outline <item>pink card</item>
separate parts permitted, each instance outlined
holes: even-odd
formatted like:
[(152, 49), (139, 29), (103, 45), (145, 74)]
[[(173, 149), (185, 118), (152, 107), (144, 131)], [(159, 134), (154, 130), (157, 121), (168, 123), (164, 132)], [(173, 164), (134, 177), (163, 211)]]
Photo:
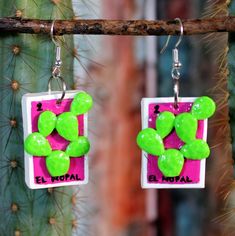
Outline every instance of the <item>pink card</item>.
[[(38, 157), (29, 155), (25, 151), (25, 180), (29, 188), (35, 189), (64, 186), (85, 184), (88, 183), (88, 160), (86, 155), (81, 157), (74, 158), (70, 158), (70, 168), (67, 174), (63, 176), (57, 177), (51, 177), (47, 170), (45, 163), (45, 157)], [(66, 94), (61, 104), (56, 104), (56, 102), (61, 96), (61, 92), (42, 93), (32, 94), (25, 94), (22, 99), (23, 127), (24, 125), (24, 139), (33, 132), (37, 132), (38, 130), (37, 124), (39, 115), (44, 111), (49, 110), (58, 115), (64, 112), (69, 111), (71, 102), (72, 102), (73, 98), (79, 91), (73, 91), (66, 91)], [(65, 150), (69, 142), (63, 138), (56, 132), (52, 132), (47, 138), (53, 150)], [(83, 136), (87, 136), (87, 114), (77, 116), (79, 129), (79, 135)]]
[[(179, 177), (164, 177), (158, 168), (157, 161), (158, 157), (148, 154), (143, 151), (142, 154), (142, 159), (141, 182), (142, 188), (158, 188), (156, 189), (165, 188), (204, 188), (205, 183), (205, 160), (189, 160), (185, 159), (184, 167)], [(170, 111), (176, 115), (185, 112), (190, 112), (192, 105), (196, 98), (179, 98), (179, 106), (176, 110), (174, 107), (174, 98), (143, 98), (141, 103), (142, 121), (142, 128), (152, 128), (156, 129), (156, 119), (159, 113), (165, 111)], [(166, 149), (172, 148), (179, 149), (185, 144), (178, 138), (174, 130), (171, 134), (164, 139), (164, 144)], [(202, 139), (206, 141), (207, 135), (207, 119), (205, 120), (198, 121), (198, 128), (196, 137)]]

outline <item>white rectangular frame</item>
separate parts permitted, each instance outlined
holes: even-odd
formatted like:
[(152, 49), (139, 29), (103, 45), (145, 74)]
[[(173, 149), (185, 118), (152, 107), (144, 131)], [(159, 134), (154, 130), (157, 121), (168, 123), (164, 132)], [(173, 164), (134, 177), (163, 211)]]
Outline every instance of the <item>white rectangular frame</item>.
[[(25, 152), (24, 153), (24, 157), (25, 177), (25, 181), (27, 185), (30, 189), (38, 189), (54, 187), (68, 186), (77, 185), (83, 185), (88, 183), (89, 174), (88, 163), (88, 157), (86, 154), (84, 157), (84, 180), (69, 182), (64, 182), (49, 184), (36, 184), (34, 181), (34, 173), (33, 160), (32, 156)], [(31, 93), (23, 95), (22, 100), (22, 111), (23, 121), (24, 141), (28, 135), (32, 133), (32, 126), (27, 124), (32, 124), (31, 115), (31, 103), (34, 101), (50, 100), (55, 99), (60, 99), (61, 97), (62, 92), (60, 91), (51, 91), (53, 92), (35, 93)], [(64, 99), (71, 99), (80, 91), (76, 90), (72, 90), (70, 91), (66, 91)], [(88, 136), (88, 114), (86, 114), (88, 113), (84, 114), (84, 136)]]
[[(200, 163), (200, 179), (199, 183), (187, 184), (167, 184), (149, 183), (147, 177), (147, 167), (148, 161), (146, 157), (147, 153), (143, 151), (142, 151), (141, 172), (141, 187), (145, 189), (180, 189), (178, 188), (184, 189), (205, 188), (205, 177), (206, 159), (201, 160)], [(172, 97), (163, 97), (161, 98), (142, 98), (141, 103), (141, 113), (142, 125), (142, 129), (148, 128), (148, 124), (149, 104), (156, 103), (174, 103), (174, 98)], [(179, 99), (179, 103), (182, 102), (193, 102), (198, 98), (196, 97), (184, 97), (180, 98)], [(207, 132), (208, 120), (206, 119), (205, 118), (204, 123), (203, 140), (206, 141), (207, 139)]]

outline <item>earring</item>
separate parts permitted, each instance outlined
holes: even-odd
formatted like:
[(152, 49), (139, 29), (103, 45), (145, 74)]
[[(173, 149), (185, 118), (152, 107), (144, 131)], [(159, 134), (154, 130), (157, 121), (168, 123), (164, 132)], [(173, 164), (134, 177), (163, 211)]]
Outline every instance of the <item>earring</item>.
[[(171, 74), (173, 81), (173, 85), (174, 97), (166, 98), (143, 98), (141, 102), (142, 122), (142, 128), (137, 137), (137, 144), (142, 150), (142, 158), (141, 183), (143, 188), (203, 188), (205, 180), (205, 159), (209, 157), (210, 153), (209, 147), (206, 141), (207, 135), (207, 119), (215, 113), (216, 106), (213, 100), (206, 96), (195, 98), (188, 97), (184, 98), (179, 98), (179, 90), (180, 70), (182, 65), (179, 59), (179, 52), (178, 48), (182, 40), (184, 32), (182, 21), (178, 18), (174, 19), (180, 24), (180, 36), (172, 52), (172, 58), (173, 60)], [(165, 51), (170, 40), (170, 35), (165, 45), (161, 51), (161, 53)]]
[[(62, 62), (60, 53), (62, 48), (54, 37), (53, 33), (55, 20), (51, 27), (51, 35), (52, 41), (55, 45), (56, 49), (56, 58), (51, 77), (48, 82), (48, 92), (32, 94), (25, 94), (22, 99), (22, 107), (24, 134), (25, 164), (25, 170), (26, 182), (29, 188), (35, 189), (80, 184), (86, 184), (88, 181), (88, 161), (87, 154), (90, 148), (90, 143), (87, 137), (87, 112), (92, 108), (93, 102), (92, 97), (87, 93), (83, 91), (67, 91), (65, 81), (61, 75), (61, 69)], [(62, 84), (62, 91), (51, 91), (51, 83), (56, 80)]]

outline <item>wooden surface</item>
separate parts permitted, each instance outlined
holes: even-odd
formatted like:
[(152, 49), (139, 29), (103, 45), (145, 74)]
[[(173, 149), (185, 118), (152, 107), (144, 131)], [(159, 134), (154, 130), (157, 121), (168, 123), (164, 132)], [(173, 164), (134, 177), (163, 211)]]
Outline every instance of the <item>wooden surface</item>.
[[(54, 27), (54, 35), (73, 34), (82, 34), (105, 35), (157, 35), (178, 35), (180, 32), (180, 27), (178, 21), (172, 20), (165, 21), (159, 20), (155, 21), (141, 20), (104, 20), (100, 19), (88, 20), (56, 20)], [(184, 34), (187, 35), (202, 34), (214, 32), (235, 32), (235, 17), (229, 16), (228, 17), (201, 19), (192, 19), (182, 20), (184, 28)], [(12, 32), (36, 34), (49, 34), (50, 32), (52, 21), (50, 20), (24, 19), (18, 18), (0, 18), (0, 32)]]

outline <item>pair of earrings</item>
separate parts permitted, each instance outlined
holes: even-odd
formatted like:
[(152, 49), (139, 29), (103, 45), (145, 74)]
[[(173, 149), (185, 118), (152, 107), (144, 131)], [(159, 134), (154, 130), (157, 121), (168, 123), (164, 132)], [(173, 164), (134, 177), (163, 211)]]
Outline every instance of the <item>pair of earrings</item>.
[[(179, 59), (179, 53), (178, 48), (183, 36), (183, 25), (180, 19), (176, 18), (180, 25), (180, 37), (172, 52), (173, 61), (171, 74), (174, 86), (174, 98), (143, 98), (141, 107), (142, 109), (142, 126), (143, 130), (138, 133), (137, 140), (138, 146), (143, 150), (142, 155), (142, 164), (141, 183), (143, 188), (203, 188), (205, 180), (205, 159), (209, 157), (210, 153), (209, 147), (206, 141), (207, 135), (207, 119), (211, 117), (215, 112), (216, 106), (213, 100), (206, 96), (195, 98), (179, 98), (179, 89), (180, 69), (182, 65)], [(165, 51), (170, 39), (170, 35), (166, 43), (161, 52)]]
[[(24, 95), (22, 100), (25, 146), (25, 176), (27, 185), (32, 189), (81, 184), (86, 184), (88, 181), (88, 161), (86, 155), (90, 148), (90, 143), (87, 137), (87, 113), (91, 108), (93, 103), (90, 95), (82, 91), (66, 91), (66, 85), (60, 73), (61, 60), (60, 55), (60, 47), (53, 37), (53, 23), (51, 31), (53, 41), (56, 46), (56, 59), (52, 75), (48, 83), (48, 92), (36, 94), (28, 94)], [(204, 187), (205, 177), (205, 159), (209, 156), (210, 152), (209, 146), (206, 142), (207, 130), (207, 119), (212, 116), (215, 111), (215, 104), (211, 98), (205, 96), (198, 98), (179, 98), (179, 84), (181, 64), (179, 60), (178, 47), (182, 39), (183, 31), (183, 26), (181, 20), (177, 18), (180, 24), (181, 35), (173, 51), (173, 65), (171, 73), (174, 84), (174, 97), (166, 98), (142, 98), (142, 124), (143, 130), (137, 135), (137, 144), (143, 150), (142, 159), (141, 182), (143, 188), (200, 188)], [(54, 78), (62, 82), (62, 92), (51, 92), (51, 82)], [(166, 45), (163, 50), (166, 48), (170, 38), (168, 38)]]

